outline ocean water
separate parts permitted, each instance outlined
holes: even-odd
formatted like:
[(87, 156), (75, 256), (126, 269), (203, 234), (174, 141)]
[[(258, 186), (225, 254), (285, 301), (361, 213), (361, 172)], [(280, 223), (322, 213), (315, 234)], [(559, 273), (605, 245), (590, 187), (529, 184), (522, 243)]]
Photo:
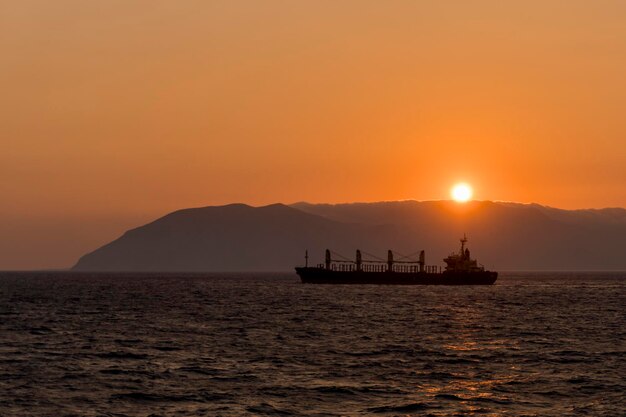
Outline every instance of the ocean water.
[(436, 416), (626, 416), (626, 273), (579, 274), (553, 273), (502, 274), (495, 286), (473, 287), (321, 286), (301, 285), (294, 274), (217, 274), (197, 275), (26, 273), (1, 273), (0, 278), (0, 416), (183, 416), (308, 415), (312, 416), (395, 415)]

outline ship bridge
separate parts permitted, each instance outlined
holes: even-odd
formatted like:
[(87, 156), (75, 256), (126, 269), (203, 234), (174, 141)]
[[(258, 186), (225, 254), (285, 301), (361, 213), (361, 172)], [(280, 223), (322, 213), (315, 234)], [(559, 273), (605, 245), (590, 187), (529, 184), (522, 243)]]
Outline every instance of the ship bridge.
[(444, 259), (446, 266), (445, 270), (455, 272), (477, 272), (484, 271), (484, 267), (481, 265), (479, 266), (476, 260), (471, 258), (469, 249), (465, 247), (468, 240), (465, 234), (461, 240), (460, 238), (461, 247), (459, 253), (453, 253)]

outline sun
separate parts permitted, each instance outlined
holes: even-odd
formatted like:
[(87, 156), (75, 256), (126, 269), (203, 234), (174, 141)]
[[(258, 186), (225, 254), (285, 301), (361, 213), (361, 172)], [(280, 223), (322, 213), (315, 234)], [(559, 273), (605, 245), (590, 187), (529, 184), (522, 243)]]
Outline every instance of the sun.
[(465, 183), (459, 183), (455, 184), (451, 190), (451, 196), (454, 201), (462, 203), (469, 201), (472, 197), (473, 191), (471, 186)]

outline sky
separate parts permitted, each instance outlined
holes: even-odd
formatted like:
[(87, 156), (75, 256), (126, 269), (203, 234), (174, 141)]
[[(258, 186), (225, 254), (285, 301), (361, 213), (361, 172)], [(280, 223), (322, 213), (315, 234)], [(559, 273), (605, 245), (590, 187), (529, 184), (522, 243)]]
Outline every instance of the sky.
[(278, 0), (250, 1), (0, 0), (0, 269), (55, 268), (71, 266), (79, 256), (121, 235), (123, 231), (180, 208), (243, 202), (254, 206), (273, 203), (448, 199), (451, 185), (462, 180), (473, 185), (475, 199), (532, 202), (566, 209), (626, 207), (626, 2), (619, 0), (460, 1)]

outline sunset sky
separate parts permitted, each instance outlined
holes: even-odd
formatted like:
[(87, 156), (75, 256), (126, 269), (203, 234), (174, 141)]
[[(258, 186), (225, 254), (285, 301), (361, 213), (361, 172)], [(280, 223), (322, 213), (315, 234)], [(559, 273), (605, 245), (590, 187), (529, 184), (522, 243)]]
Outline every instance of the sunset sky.
[(0, 269), (67, 267), (84, 253), (120, 235), (124, 231), (178, 208), (241, 202), (256, 205), (273, 203), (448, 199), (451, 185), (462, 180), (473, 186), (475, 199), (532, 202), (563, 208), (626, 207), (626, 1), (579, 0), (557, 1), (365, 1), (258, 1), (0, 0), (0, 196)]

